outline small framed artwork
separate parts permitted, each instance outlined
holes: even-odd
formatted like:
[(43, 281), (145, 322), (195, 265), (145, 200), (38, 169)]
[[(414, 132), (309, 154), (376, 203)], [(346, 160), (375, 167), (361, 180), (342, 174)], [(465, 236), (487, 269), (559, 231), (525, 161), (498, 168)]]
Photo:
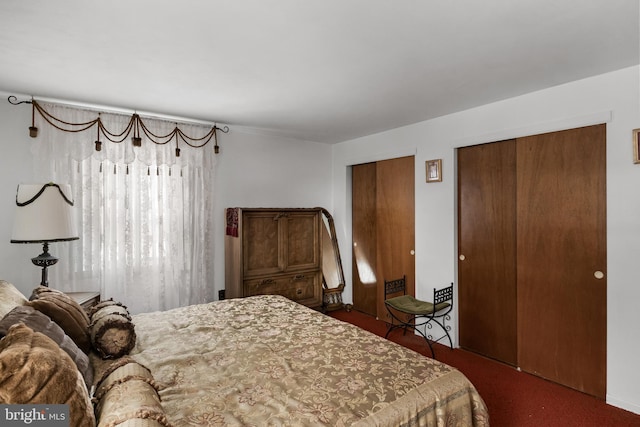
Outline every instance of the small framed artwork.
[(636, 164), (640, 163), (640, 129), (634, 129), (633, 132), (633, 162)]
[(435, 182), (442, 182), (442, 159), (435, 159), (426, 161), (426, 183)]

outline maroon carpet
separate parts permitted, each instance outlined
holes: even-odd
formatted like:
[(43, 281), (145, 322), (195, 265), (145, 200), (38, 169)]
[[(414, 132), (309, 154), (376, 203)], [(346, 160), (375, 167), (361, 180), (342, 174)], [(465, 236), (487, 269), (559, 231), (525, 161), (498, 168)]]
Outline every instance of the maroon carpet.
[[(482, 396), (489, 410), (492, 427), (512, 426), (541, 427), (640, 426), (640, 416), (624, 410), (608, 405), (604, 401), (574, 390), (519, 371), (512, 367), (461, 349), (452, 350), (445, 346), (435, 344), (434, 349), (438, 360), (455, 367), (467, 376)], [(386, 333), (386, 324), (368, 315), (355, 311), (348, 312), (341, 310), (329, 313), (333, 317), (353, 324), (381, 336)], [(404, 336), (402, 330), (396, 330), (389, 337), (392, 341), (430, 357), (431, 353), (423, 338), (409, 332)]]

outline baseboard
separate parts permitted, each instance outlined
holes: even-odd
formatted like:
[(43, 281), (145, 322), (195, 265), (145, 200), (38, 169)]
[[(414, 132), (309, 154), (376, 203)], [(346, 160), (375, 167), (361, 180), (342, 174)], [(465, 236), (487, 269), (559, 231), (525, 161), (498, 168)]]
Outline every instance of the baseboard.
[(618, 399), (608, 394), (607, 393), (606, 399), (606, 403), (612, 406), (614, 406), (636, 414), (640, 414), (640, 405), (633, 403), (627, 402), (623, 400)]

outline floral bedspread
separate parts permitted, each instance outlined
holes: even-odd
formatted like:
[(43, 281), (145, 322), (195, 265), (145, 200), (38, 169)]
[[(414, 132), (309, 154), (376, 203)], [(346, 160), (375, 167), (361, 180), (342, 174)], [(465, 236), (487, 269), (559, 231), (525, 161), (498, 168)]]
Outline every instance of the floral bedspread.
[(307, 308), (279, 296), (257, 296), (241, 299), (234, 299), (133, 316), (138, 342), (131, 354), (137, 361), (148, 367), (161, 387), (160, 396), (169, 421), (175, 426), (394, 426), (489, 426), (489, 418), (485, 405), (473, 385), (457, 370), (356, 327)]

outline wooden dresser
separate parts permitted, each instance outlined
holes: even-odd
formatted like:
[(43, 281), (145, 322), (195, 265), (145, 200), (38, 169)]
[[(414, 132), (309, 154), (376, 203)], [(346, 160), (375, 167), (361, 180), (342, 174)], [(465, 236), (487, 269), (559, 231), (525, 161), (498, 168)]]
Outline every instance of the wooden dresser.
[(66, 294), (76, 301), (87, 313), (92, 307), (100, 302), (100, 293), (91, 291), (92, 292), (67, 292)]
[(264, 294), (278, 294), (312, 308), (320, 308), (322, 304), (322, 251), (321, 230), (322, 220), (320, 208), (307, 209), (245, 208), (230, 208), (226, 210), (227, 220), (227, 227), (225, 239), (225, 258), (226, 298), (233, 298)]

